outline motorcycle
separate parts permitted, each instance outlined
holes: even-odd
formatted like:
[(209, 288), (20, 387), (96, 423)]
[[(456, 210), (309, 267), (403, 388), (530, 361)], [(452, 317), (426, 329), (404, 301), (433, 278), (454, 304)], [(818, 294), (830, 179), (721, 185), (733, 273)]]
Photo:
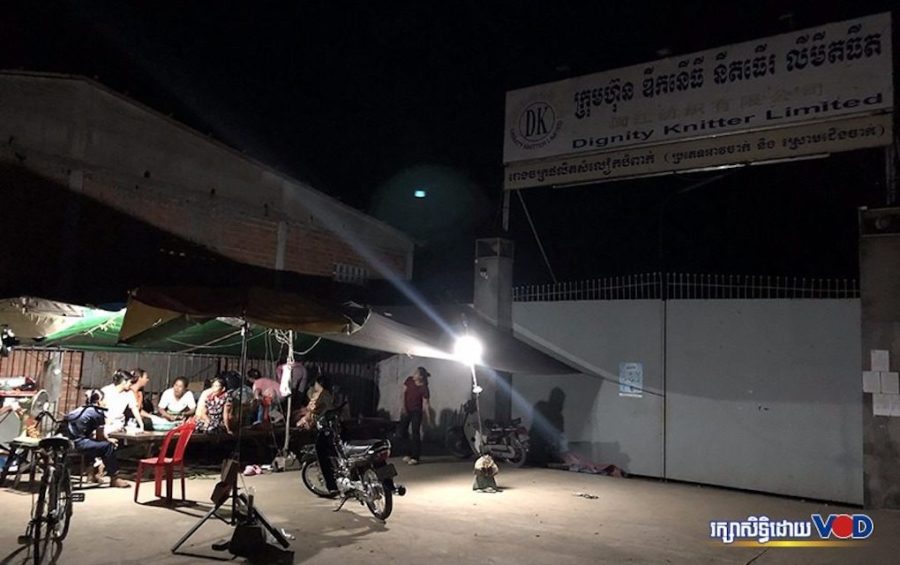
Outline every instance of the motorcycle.
[(471, 457), (473, 453), (489, 455), (496, 460), (505, 461), (516, 467), (520, 467), (526, 462), (529, 445), (529, 436), (527, 431), (521, 424), (521, 418), (517, 418), (507, 423), (500, 423), (489, 420), (484, 421), (482, 431), (478, 431), (476, 406), (473, 398), (463, 405), (464, 420), (463, 425), (450, 428), (447, 432), (445, 442), (447, 449), (454, 455), (463, 459)]
[(354, 499), (368, 507), (373, 516), (383, 521), (389, 517), (392, 511), (393, 495), (403, 496), (406, 492), (406, 487), (394, 483), (397, 472), (393, 464), (387, 462), (391, 448), (390, 441), (381, 439), (344, 442), (340, 439), (339, 407), (322, 415), (316, 422), (317, 432), (327, 436), (333, 449), (332, 464), (338, 491), (328, 491), (317, 457), (314, 445), (304, 446), (299, 454), (301, 462), (301, 478), (304, 485), (311, 493), (323, 498), (342, 498), (335, 511), (339, 511), (348, 500)]

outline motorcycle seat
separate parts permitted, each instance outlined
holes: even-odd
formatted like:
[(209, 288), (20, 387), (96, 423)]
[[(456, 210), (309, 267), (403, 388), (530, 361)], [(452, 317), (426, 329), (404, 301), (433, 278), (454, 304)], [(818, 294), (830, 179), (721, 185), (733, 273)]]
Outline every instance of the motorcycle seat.
[(363, 454), (370, 450), (378, 451), (387, 447), (389, 449), (389, 443), (385, 440), (352, 440), (343, 443), (343, 450), (347, 457)]
[(494, 430), (514, 431), (521, 423), (521, 418), (516, 418), (509, 422), (497, 422), (489, 419), (485, 421), (485, 427)]

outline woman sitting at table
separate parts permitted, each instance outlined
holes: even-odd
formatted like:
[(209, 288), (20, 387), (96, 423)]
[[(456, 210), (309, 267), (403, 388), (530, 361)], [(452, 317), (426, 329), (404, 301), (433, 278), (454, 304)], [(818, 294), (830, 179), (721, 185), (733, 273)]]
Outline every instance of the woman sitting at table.
[[(112, 377), (112, 383), (105, 386), (100, 390), (103, 394), (101, 406), (107, 409), (104, 431), (107, 435), (125, 429), (126, 419), (126, 410), (130, 409), (132, 414), (139, 414), (140, 410), (136, 403), (135, 396), (130, 390), (132, 374), (119, 368)], [(142, 419), (137, 419), (136, 423), (138, 431), (144, 431)]]
[[(68, 413), (64, 421), (67, 428), (67, 436), (72, 439), (76, 451), (90, 458), (100, 458), (110, 476), (109, 486), (116, 488), (127, 488), (131, 485), (119, 476), (119, 469), (116, 454), (117, 440), (113, 438), (108, 438), (103, 435), (103, 428), (106, 418), (106, 409), (102, 408), (104, 393), (99, 390), (91, 390), (86, 395), (86, 401), (83, 407), (75, 409)], [(100, 480), (95, 469), (94, 465), (90, 465), (88, 475), (88, 481), (99, 484)]]
[(195, 400), (192, 393), (187, 391), (188, 383), (186, 377), (177, 377), (174, 382), (172, 387), (163, 392), (157, 407), (160, 416), (170, 421), (176, 421), (184, 419), (194, 414), (196, 407)]
[(232, 434), (230, 423), (232, 404), (227, 392), (225, 379), (217, 376), (212, 382), (210, 388), (203, 391), (197, 404), (196, 419), (198, 432), (214, 433), (224, 431)]

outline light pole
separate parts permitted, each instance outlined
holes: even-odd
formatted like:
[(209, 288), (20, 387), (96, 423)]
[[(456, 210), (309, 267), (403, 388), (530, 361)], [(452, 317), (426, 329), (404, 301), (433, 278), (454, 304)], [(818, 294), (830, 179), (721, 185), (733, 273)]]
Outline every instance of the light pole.
[(480, 409), (480, 394), (483, 389), (478, 385), (475, 367), (476, 364), (480, 363), (483, 351), (483, 347), (480, 341), (472, 335), (467, 334), (457, 338), (454, 349), (454, 356), (461, 362), (469, 367), (472, 379), (472, 391), (475, 395), (477, 425), (476, 442), (476, 448), (479, 456), (483, 454), (481, 452), (483, 435), (482, 428), (482, 419)]

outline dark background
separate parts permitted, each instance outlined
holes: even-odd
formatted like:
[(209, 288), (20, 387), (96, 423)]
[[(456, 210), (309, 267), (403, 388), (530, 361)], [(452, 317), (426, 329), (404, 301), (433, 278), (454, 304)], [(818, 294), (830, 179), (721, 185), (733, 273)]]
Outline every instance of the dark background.
[[(415, 278), (417, 286), (435, 299), (466, 300), (471, 294), (474, 238), (500, 234), (504, 97), (507, 90), (658, 59), (892, 9), (891, 1), (682, 1), (674, 2), (335, 2), (236, 3), (214, 2), (28, 2), (3, 4), (0, 68), (60, 72), (87, 75), (407, 232), (419, 242)], [(522, 191), (557, 279), (570, 280), (655, 271), (857, 278), (857, 207), (884, 204), (884, 151), (879, 149), (838, 154), (827, 159), (558, 189), (545, 188)], [(513, 194), (510, 236), (517, 242), (516, 284), (543, 283), (551, 280), (517, 196)], [(720, 179), (684, 193), (698, 182), (723, 175)], [(425, 200), (412, 197), (419, 187), (429, 193)]]

